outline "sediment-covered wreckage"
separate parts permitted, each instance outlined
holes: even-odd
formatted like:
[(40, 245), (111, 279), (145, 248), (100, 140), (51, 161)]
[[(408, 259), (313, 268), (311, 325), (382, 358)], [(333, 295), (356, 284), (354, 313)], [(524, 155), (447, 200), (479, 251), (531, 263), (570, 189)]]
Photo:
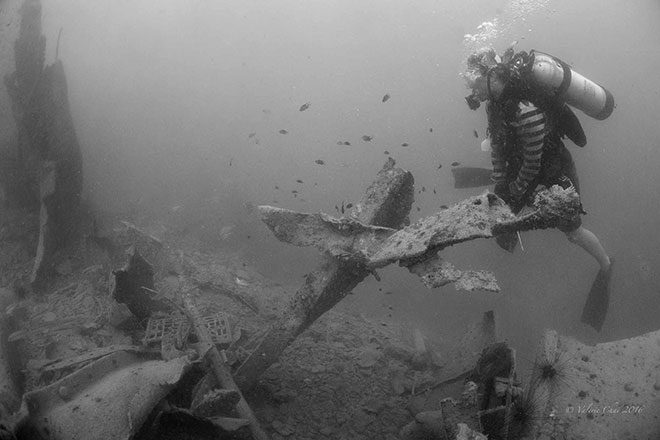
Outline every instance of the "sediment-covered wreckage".
[(36, 255), (29, 280), (35, 289), (47, 276), (47, 268), (54, 253), (65, 246), (75, 233), (78, 226), (80, 200), (82, 191), (82, 156), (69, 107), (66, 77), (62, 62), (57, 59), (50, 65), (45, 64), (46, 39), (41, 33), (41, 3), (36, 0), (23, 2), (20, 11), (21, 22), (19, 36), (14, 45), (15, 71), (4, 75), (4, 84), (10, 101), (16, 129), (16, 138), (0, 150), (0, 175), (5, 201), (11, 205), (24, 207), (39, 214), (39, 232)]
[(443, 249), (466, 241), (552, 226), (580, 211), (576, 193), (556, 187), (538, 193), (532, 210), (515, 217), (501, 200), (487, 191), (410, 225), (408, 218), (414, 195), (414, 176), (388, 160), (360, 202), (339, 219), (323, 213), (301, 213), (268, 206), (257, 207), (262, 219), (279, 240), (299, 246), (314, 246), (322, 252), (322, 261), (294, 293), (268, 282), (227, 255), (205, 253), (180, 242), (166, 230), (120, 221), (103, 231), (78, 210), (82, 185), (80, 152), (68, 106), (62, 62), (44, 67), (39, 1), (27, 0), (21, 10), (21, 31), (15, 46), (16, 71), (5, 78), (18, 133), (17, 142), (3, 149), (3, 199), (0, 215), (0, 438), (49, 439), (287, 438), (292, 439), (381, 438), (386, 439), (657, 438), (660, 384), (660, 333), (589, 347), (549, 331), (545, 336), (529, 383), (521, 384), (514, 349), (498, 340), (492, 311), (468, 329), (455, 346), (435, 347), (415, 328), (407, 339), (390, 327), (332, 309), (361, 282), (394, 262), (418, 275), (429, 289), (454, 282), (457, 289), (499, 291), (493, 273), (459, 269), (440, 257)]
[[(303, 214), (266, 206), (258, 208), (264, 221), (280, 239), (296, 244), (317, 246), (324, 251), (323, 263), (285, 303), (274, 304), (268, 293), (237, 289), (249, 275), (226, 274), (218, 265), (201, 265), (194, 254), (183, 256), (151, 234), (125, 221), (116, 227), (97, 251), (98, 266), (85, 267), (83, 277), (54, 291), (40, 304), (28, 298), (9, 306), (6, 318), (15, 322), (4, 348), (16, 347), (22, 355), (27, 379), (18, 385), (6, 364), (6, 404), (16, 412), (5, 418), (5, 426), (22, 438), (166, 438), (174, 420), (179, 429), (188, 425), (187, 438), (228, 438), (308, 438), (311, 432), (296, 424), (296, 418), (260, 420), (264, 410), (257, 398), (254, 412), (243, 395), (280, 374), (288, 346), (294, 345), (355, 286), (383, 266), (396, 262), (418, 274), (429, 287), (454, 282), (460, 288), (497, 290), (493, 274), (457, 270), (437, 255), (445, 247), (465, 241), (535, 227), (550, 227), (564, 215), (576, 214), (576, 194), (555, 187), (537, 197), (535, 209), (524, 217), (514, 217), (499, 199), (488, 193), (473, 197), (437, 214), (405, 227), (412, 199), (413, 177), (389, 160), (365, 195), (347, 217), (338, 219), (322, 214)], [(400, 419), (400, 438), (523, 438), (533, 432), (570, 433), (572, 429), (612, 429), (593, 425), (609, 420), (581, 414), (574, 397), (596, 396), (604, 402), (608, 397), (608, 361), (598, 355), (599, 347), (586, 347), (549, 333), (533, 381), (524, 387), (517, 378), (515, 350), (497, 340), (492, 312), (467, 333), (463, 341), (440, 356), (453, 361), (441, 363), (416, 331), (409, 356), (370, 341), (355, 361), (360, 369), (399, 366), (386, 374), (389, 387), (387, 392), (412, 414), (409, 421)], [(637, 371), (632, 371), (621, 392), (632, 390), (651, 404), (656, 384), (635, 379)], [(109, 279), (104, 278), (103, 267), (117, 265), (124, 254), (129, 261)], [(359, 409), (374, 419), (380, 410), (377, 400)], [(287, 391), (274, 400), (288, 404), (302, 393)], [(55, 331), (65, 338), (48, 342), (45, 355), (37, 350)], [(373, 420), (359, 437), (383, 431)], [(316, 432), (333, 439), (335, 428), (329, 424)], [(629, 348), (654, 338), (650, 335), (625, 344)], [(315, 365), (310, 371), (328, 375), (326, 366)], [(571, 412), (561, 411), (561, 405), (576, 408)], [(644, 429), (654, 429), (649, 419)], [(306, 403), (310, 408), (323, 401)], [(104, 242), (92, 237), (92, 243)]]

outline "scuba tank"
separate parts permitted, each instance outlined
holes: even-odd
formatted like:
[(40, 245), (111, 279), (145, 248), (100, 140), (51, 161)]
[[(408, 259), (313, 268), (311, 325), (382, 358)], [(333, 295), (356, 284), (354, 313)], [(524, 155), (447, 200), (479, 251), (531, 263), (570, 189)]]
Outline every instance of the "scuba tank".
[(609, 117), (613, 111), (615, 105), (613, 96), (608, 90), (576, 72), (566, 63), (553, 56), (533, 50), (529, 54), (529, 59), (525, 64), (526, 76), (533, 85), (543, 90), (545, 94), (554, 99), (560, 100), (582, 111), (589, 116), (599, 120), (603, 120)]

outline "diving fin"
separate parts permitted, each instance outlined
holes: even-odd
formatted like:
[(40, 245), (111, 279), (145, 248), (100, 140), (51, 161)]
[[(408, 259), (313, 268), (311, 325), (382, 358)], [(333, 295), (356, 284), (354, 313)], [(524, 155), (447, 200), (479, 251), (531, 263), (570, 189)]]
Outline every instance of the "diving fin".
[(558, 119), (558, 124), (561, 131), (575, 144), (580, 147), (584, 147), (587, 142), (586, 136), (578, 118), (568, 105), (564, 104), (559, 110)]
[(496, 239), (497, 244), (503, 249), (511, 253), (513, 253), (519, 241), (519, 236), (515, 233), (506, 233), (497, 236)]
[(460, 189), (463, 188), (474, 188), (493, 185), (493, 181), (491, 179), (492, 173), (492, 169), (487, 168), (469, 167), (456, 167), (451, 169), (454, 179), (454, 188)]
[(607, 271), (599, 270), (599, 271), (593, 283), (585, 304), (583, 310), (581, 320), (584, 323), (592, 327), (600, 333), (608, 311), (610, 295), (610, 286), (611, 276), (614, 264), (614, 260), (610, 258), (611, 264)]

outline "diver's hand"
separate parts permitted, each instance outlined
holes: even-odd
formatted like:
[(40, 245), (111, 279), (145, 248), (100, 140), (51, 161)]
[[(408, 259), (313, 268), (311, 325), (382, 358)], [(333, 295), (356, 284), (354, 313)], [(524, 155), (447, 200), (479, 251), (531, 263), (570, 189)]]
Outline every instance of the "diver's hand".
[(520, 192), (518, 188), (513, 181), (508, 186), (510, 196), (508, 201), (508, 205), (509, 205), (513, 213), (516, 214), (521, 211), (525, 204), (525, 192)]
[(517, 195), (515, 187), (513, 183), (503, 182), (499, 182), (495, 184), (494, 193), (506, 203), (510, 208), (513, 213), (516, 214), (521, 211), (524, 205), (523, 202), (523, 195)]
[(506, 182), (497, 182), (495, 185), (494, 189), (494, 193), (506, 203), (509, 204), (511, 198), (511, 194), (509, 188), (509, 184)]
[(525, 205), (523, 201), (512, 198), (508, 204), (512, 212), (517, 215), (523, 209)]

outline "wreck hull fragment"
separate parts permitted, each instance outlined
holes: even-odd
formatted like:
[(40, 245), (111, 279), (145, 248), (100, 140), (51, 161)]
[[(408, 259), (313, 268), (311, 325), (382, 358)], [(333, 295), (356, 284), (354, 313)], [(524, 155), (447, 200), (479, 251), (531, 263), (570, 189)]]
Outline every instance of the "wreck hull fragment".
[(24, 400), (29, 413), (22, 422), (17, 431), (21, 438), (60, 440), (84, 440), (129, 439), (140, 428), (155, 405), (172, 390), (191, 364), (185, 356), (170, 361), (144, 360), (132, 353), (118, 352), (105, 357), (46, 387), (26, 394)]
[(542, 356), (550, 360), (559, 359), (562, 376), (555, 380), (535, 382), (543, 399), (544, 418), (536, 434), (555, 438), (594, 438), (609, 440), (628, 438), (650, 439), (660, 438), (660, 426), (657, 419), (660, 409), (660, 330), (632, 338), (593, 345), (585, 345), (572, 338), (558, 335), (555, 331), (547, 331), (543, 339)]

